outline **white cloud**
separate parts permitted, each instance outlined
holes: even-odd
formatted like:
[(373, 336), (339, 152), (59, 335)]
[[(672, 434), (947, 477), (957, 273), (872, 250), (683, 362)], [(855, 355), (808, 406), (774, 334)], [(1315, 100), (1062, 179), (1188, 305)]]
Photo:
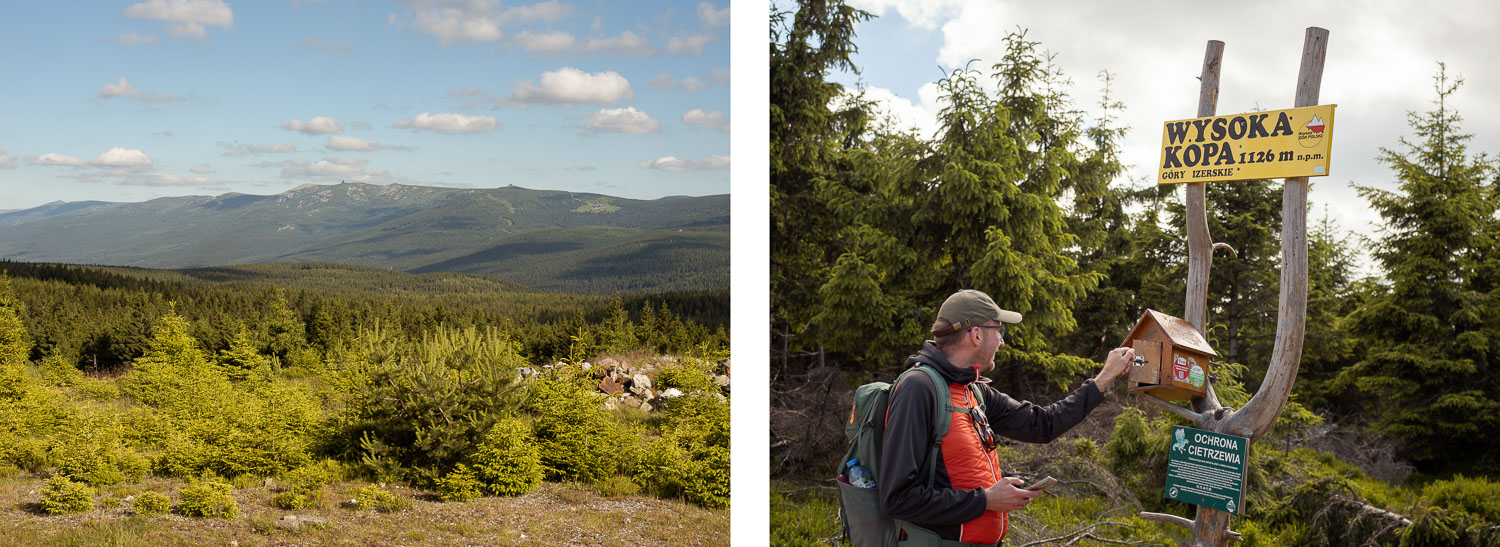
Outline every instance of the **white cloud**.
[(697, 13), (700, 20), (704, 26), (712, 28), (727, 25), (730, 20), (730, 8), (717, 9), (712, 3), (706, 2), (700, 2), (697, 7)]
[(507, 24), (519, 23), (526, 24), (540, 22), (554, 22), (564, 20), (572, 14), (572, 7), (555, 0), (550, 0), (535, 4), (507, 9), (502, 14), (502, 20)]
[(183, 100), (178, 96), (164, 93), (153, 94), (135, 89), (134, 84), (122, 76), (117, 82), (107, 83), (99, 91), (97, 95), (100, 98), (107, 98), (122, 97), (136, 102), (153, 103), (163, 103)]
[(274, 164), (261, 164), (262, 167), (281, 166), (280, 174), (281, 178), (327, 181), (341, 180), (377, 184), (402, 183), (412, 183), (411, 179), (394, 174), (387, 170), (366, 167), (368, 160), (352, 158), (324, 158), (316, 162), (300, 159)]
[(2, 149), (0, 149), (0, 169), (17, 169), (17, 161), (15, 157), (10, 156)]
[(496, 99), (502, 103), (513, 103), (525, 106), (536, 104), (578, 105), (583, 104), (611, 104), (633, 99), (634, 91), (627, 79), (613, 71), (587, 73), (575, 68), (565, 67), (558, 70), (543, 73), (538, 84), (527, 81), (517, 86), (510, 97)]
[(242, 144), (234, 142), (219, 141), (218, 144), (228, 149), (223, 155), (231, 157), (242, 157), (248, 155), (272, 154), (296, 152), (296, 147), (290, 143), (277, 143), (264, 145)]
[(27, 159), (30, 164), (36, 166), (58, 166), (81, 167), (86, 165), (83, 160), (67, 155), (56, 153), (47, 153), (39, 156), (27, 156)]
[(153, 167), (153, 162), (148, 156), (138, 149), (126, 149), (114, 146), (88, 163), (96, 167), (109, 168), (134, 169), (149, 169)]
[(498, 128), (498, 124), (493, 116), (470, 116), (454, 113), (447, 113), (431, 114), (424, 112), (411, 118), (397, 122), (393, 127), (427, 130), (443, 132), (476, 133)]
[[(965, 0), (852, 0), (849, 4), (853, 7), (871, 12), (877, 16), (882, 16), (887, 8), (894, 9), (902, 18), (920, 28), (927, 29), (934, 29), (944, 22), (952, 18), (964, 8)], [(988, 23), (993, 27), (993, 20)]]
[(336, 135), (330, 137), (324, 147), (331, 150), (344, 151), (372, 151), (376, 149), (376, 144), (372, 141), (346, 136)]
[(113, 97), (122, 97), (137, 93), (133, 86), (126, 78), (122, 77), (118, 82), (106, 84), (98, 93), (98, 96), (102, 98)]
[(729, 83), (727, 70), (717, 69), (710, 74), (708, 82), (696, 76), (685, 77), (680, 80), (673, 80), (670, 74), (665, 72), (660, 73), (647, 84), (650, 89), (681, 89), (688, 92), (697, 92), (707, 90), (712, 84), (723, 85)]
[(698, 34), (689, 36), (680, 36), (669, 39), (664, 51), (669, 54), (689, 54), (700, 55), (705, 44), (716, 39), (708, 34)]
[(331, 117), (319, 116), (311, 119), (306, 122), (294, 119), (283, 123), (281, 127), (288, 130), (301, 132), (305, 134), (312, 135), (325, 134), (338, 132), (343, 130), (345, 126)]
[(613, 109), (601, 109), (590, 117), (586, 124), (587, 128), (592, 130), (642, 134), (661, 131), (661, 124), (645, 113), (631, 107)]
[[(502, 26), (539, 22), (554, 22), (567, 18), (572, 12), (572, 7), (553, 0), (525, 6), (503, 9), (500, 3), (489, 0), (402, 0), (404, 4), (416, 12), (410, 25), (417, 30), (437, 37), (442, 45), (457, 42), (466, 43), (499, 41), (505, 37)], [(390, 19), (393, 24), (397, 20), (393, 13)]]
[(645, 38), (629, 30), (624, 30), (616, 37), (593, 37), (586, 40), (580, 45), (580, 50), (589, 53), (616, 54), (646, 57), (652, 55), (653, 51), (649, 47)]
[(682, 160), (672, 156), (666, 156), (653, 160), (646, 160), (638, 163), (639, 168), (676, 172), (715, 169), (728, 169), (730, 165), (730, 157), (723, 155), (712, 155), (704, 160)]
[(330, 150), (341, 151), (364, 151), (387, 150), (411, 150), (411, 147), (392, 145), (385, 145), (372, 141), (346, 136), (336, 135), (330, 137), (324, 147)]
[(699, 108), (695, 108), (683, 114), (681, 121), (685, 124), (691, 124), (702, 125), (723, 132), (728, 132), (730, 129), (730, 122), (723, 112), (716, 110), (706, 112)]
[[(89, 183), (107, 183), (128, 186), (198, 186), (224, 189), (224, 185), (217, 179), (193, 176), (183, 176), (157, 172), (153, 160), (141, 150), (113, 147), (91, 160), (85, 161), (75, 157), (57, 153), (49, 153), (38, 156), (27, 156), (27, 160), (34, 166), (62, 166), (93, 169), (78, 169), (63, 177)], [(205, 163), (188, 169), (193, 173), (204, 174), (211, 172)], [(0, 168), (4, 167), (5, 152), (0, 151)]]
[(538, 53), (555, 54), (569, 51), (575, 43), (575, 38), (572, 34), (561, 31), (535, 32), (529, 30), (518, 33), (511, 41), (529, 52)]
[[(916, 130), (917, 134), (925, 138), (934, 138), (938, 129), (937, 116), (945, 104), (936, 83), (927, 83), (918, 88), (919, 99), (915, 102), (886, 89), (875, 87), (864, 88), (864, 100), (873, 103), (873, 110), (879, 120), (890, 123), (891, 128), (900, 131)], [(835, 100), (844, 101), (850, 98), (846, 89), (845, 94)]]
[(155, 44), (159, 42), (159, 37), (149, 34), (142, 36), (132, 33), (121, 34), (116, 41), (120, 45), (134, 45)]
[(167, 31), (174, 36), (204, 37), (206, 33), (205, 24), (227, 29), (233, 28), (233, 13), (229, 5), (220, 0), (150, 0), (129, 6), (122, 13), (127, 17), (165, 21)]
[[(427, 7), (418, 11), (413, 27), (422, 32), (430, 34), (438, 38), (442, 46), (454, 42), (470, 43), (475, 42), (491, 42), (500, 40), (504, 35), (499, 28), (498, 16), (485, 10), (470, 10), (459, 7)], [(476, 2), (483, 5), (488, 2)]]

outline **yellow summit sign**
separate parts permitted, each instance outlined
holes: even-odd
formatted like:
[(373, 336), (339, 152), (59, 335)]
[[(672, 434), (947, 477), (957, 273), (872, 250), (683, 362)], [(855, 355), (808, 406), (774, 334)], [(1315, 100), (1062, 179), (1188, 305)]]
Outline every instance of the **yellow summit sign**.
[(1335, 104), (1174, 121), (1164, 123), (1158, 184), (1319, 176), (1328, 176)]

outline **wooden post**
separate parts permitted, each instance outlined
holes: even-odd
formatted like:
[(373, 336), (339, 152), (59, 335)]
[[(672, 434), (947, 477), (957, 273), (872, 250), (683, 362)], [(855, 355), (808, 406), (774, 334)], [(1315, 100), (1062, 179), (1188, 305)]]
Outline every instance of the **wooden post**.
[[(1206, 302), (1209, 273), (1212, 261), (1212, 244), (1206, 217), (1206, 182), (1187, 183), (1185, 191), (1186, 225), (1188, 241), (1188, 267), (1186, 296), (1183, 319), (1194, 326), (1200, 333), (1205, 332), (1207, 315)], [(1220, 68), (1225, 43), (1212, 39), (1207, 45), (1200, 79), (1201, 83), (1197, 117), (1210, 117), (1216, 114)]]
[[(1249, 438), (1251, 444), (1269, 430), (1286, 402), (1298, 371), (1304, 339), (1307, 290), (1307, 245), (1306, 212), (1308, 181), (1306, 177), (1286, 178), (1283, 193), (1282, 267), (1276, 337), (1266, 378), (1251, 400), (1239, 411), (1220, 407), (1209, 381), (1206, 397), (1195, 401), (1193, 412), (1146, 394), (1146, 400), (1195, 422), (1200, 428)], [(1212, 249), (1207, 232), (1205, 194), (1200, 184), (1189, 184), (1186, 201), (1189, 238), (1189, 278), (1184, 318), (1202, 331), (1206, 325), (1206, 300), (1207, 278)], [(1310, 26), (1306, 31), (1294, 107), (1317, 105), (1329, 32), (1325, 29)], [(1192, 531), (1191, 545), (1206, 547), (1224, 547), (1230, 539), (1240, 541), (1239, 534), (1229, 530), (1230, 514), (1199, 506), (1194, 522), (1172, 515), (1141, 512), (1141, 518), (1189, 526)], [(1223, 43), (1210, 40), (1204, 66), (1203, 91), (1200, 95), (1199, 117), (1213, 116), (1217, 95), (1218, 63), (1214, 62), (1212, 79), (1209, 78), (1210, 61), (1221, 58)], [(1211, 80), (1214, 86), (1212, 93), (1207, 89)]]
[[(1202, 334), (1206, 334), (1207, 320), (1207, 293), (1214, 246), (1209, 232), (1206, 214), (1206, 182), (1186, 184), (1184, 201), (1186, 213), (1186, 228), (1188, 240), (1188, 268), (1183, 319), (1190, 323)], [(1200, 94), (1197, 117), (1210, 117), (1216, 114), (1220, 71), (1223, 57), (1224, 45), (1223, 41), (1211, 40), (1207, 45), (1200, 80)], [(1221, 408), (1211, 382), (1207, 382), (1205, 397), (1193, 400), (1192, 405), (1195, 411), (1202, 413)]]

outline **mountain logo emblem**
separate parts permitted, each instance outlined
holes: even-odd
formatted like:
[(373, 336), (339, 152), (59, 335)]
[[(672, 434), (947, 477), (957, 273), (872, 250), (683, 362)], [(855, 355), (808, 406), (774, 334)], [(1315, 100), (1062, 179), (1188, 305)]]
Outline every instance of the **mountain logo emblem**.
[(1304, 125), (1304, 129), (1297, 132), (1297, 140), (1300, 145), (1305, 148), (1313, 148), (1323, 143), (1323, 139), (1325, 135), (1326, 123), (1319, 116), (1314, 115), (1310, 121)]
[(1316, 114), (1306, 126), (1308, 130), (1319, 134), (1323, 133), (1325, 125), (1323, 121)]

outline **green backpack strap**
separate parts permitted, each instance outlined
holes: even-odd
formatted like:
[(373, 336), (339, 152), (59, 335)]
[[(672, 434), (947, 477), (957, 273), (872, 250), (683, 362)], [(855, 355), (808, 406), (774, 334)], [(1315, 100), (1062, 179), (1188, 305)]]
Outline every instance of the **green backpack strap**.
[(924, 364), (920, 364), (912, 368), (923, 370), (931, 379), (935, 392), (935, 405), (933, 425), (933, 437), (925, 471), (928, 488), (935, 486), (936, 466), (941, 445), (951, 426), (951, 414), (954, 410), (947, 388), (949, 383), (934, 367)]

